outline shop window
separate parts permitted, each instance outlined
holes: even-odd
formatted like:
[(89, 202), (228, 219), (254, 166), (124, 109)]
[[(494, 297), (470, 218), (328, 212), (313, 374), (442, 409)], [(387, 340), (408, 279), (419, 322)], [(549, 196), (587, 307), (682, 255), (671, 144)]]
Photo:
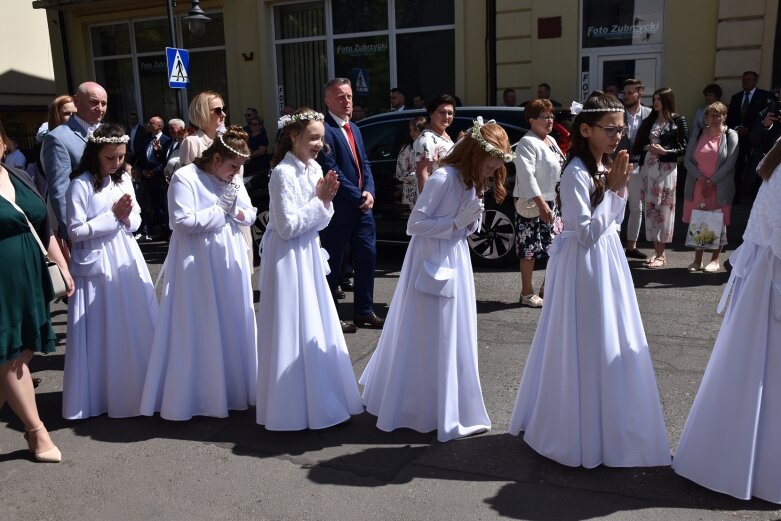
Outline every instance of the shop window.
[(582, 0), (583, 4), (582, 37), (582, 48), (590, 48), (653, 45), (662, 43), (663, 35), (664, 0), (646, 0), (639, 2), (632, 0)]
[(284, 104), (297, 108), (303, 106), (323, 110), (322, 95), (322, 87), (328, 80), (325, 44), (324, 40), (277, 45), (277, 73), (278, 83), (284, 94)]
[(354, 103), (365, 106), (370, 113), (388, 111), (390, 86), (389, 71), (389, 48), (387, 36), (373, 36), (369, 37), (342, 39), (335, 39), (333, 46), (335, 76), (349, 78), (352, 82)]
[(395, 6), (396, 28), (403, 28), (424, 27), (431, 26), (450, 25), (454, 24), (454, 4), (453, 0), (395, 0)]
[(146, 53), (150, 52), (159, 53), (161, 50), (171, 46), (170, 33), (169, 25), (165, 19), (151, 20), (137, 21), (133, 23), (136, 51), (138, 53)]
[[(186, 120), (187, 99), (181, 109), (177, 108), (178, 90), (168, 88), (168, 81), (165, 48), (171, 44), (169, 24), (165, 18), (157, 18), (90, 27), (90, 32), (95, 80), (106, 88), (109, 100), (106, 120), (126, 123), (130, 112), (137, 112), (143, 122), (155, 114), (166, 120), (176, 116)], [(192, 95), (209, 88), (221, 92), (227, 104), (227, 75), (225, 61), (223, 18), (222, 13), (209, 12), (210, 21), (203, 35), (193, 36), (186, 29), (182, 30), (181, 18), (177, 19), (178, 43), (190, 51), (190, 88), (184, 92)]]
[(276, 6), (274, 12), (276, 35), (277, 39), (288, 39), (321, 36), (325, 36), (325, 13), (323, 1), (317, 1), (315, 2), (309, 2)]
[(91, 33), (93, 52), (93, 57), (113, 56), (131, 54), (130, 31), (127, 23), (118, 24), (98, 26), (91, 28)]
[(453, 94), (455, 82), (454, 17), (454, 0), (322, 0), (274, 5), (274, 29), (279, 107), (305, 105), (322, 110), (322, 86), (331, 77), (346, 77), (352, 80), (355, 103), (365, 105), (370, 114), (389, 110), (389, 89), (397, 86), (406, 93), (410, 102), (413, 95), (420, 92), (427, 98), (445, 92)]
[(357, 33), (388, 30), (388, 13), (387, 0), (332, 0), (333, 30), (335, 34)]
[(412, 105), (412, 97), (417, 94), (422, 93), (427, 100), (444, 93), (455, 95), (455, 86), (454, 79), (455, 75), (454, 50), (454, 30), (445, 30), (422, 33), (406, 33), (398, 35), (396, 47), (398, 68), (398, 86), (406, 95), (408, 105)]

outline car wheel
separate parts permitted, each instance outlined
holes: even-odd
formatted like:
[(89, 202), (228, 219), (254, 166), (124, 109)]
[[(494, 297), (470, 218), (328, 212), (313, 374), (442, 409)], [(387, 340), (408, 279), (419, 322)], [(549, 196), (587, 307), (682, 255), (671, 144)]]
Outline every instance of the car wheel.
[(515, 241), (515, 231), (514, 220), (500, 209), (488, 209), (484, 213), (480, 229), (468, 237), (468, 242), (475, 264), (486, 267), (493, 267), (506, 266), (512, 263), (516, 258), (514, 245)]
[(253, 258), (255, 262), (255, 265), (259, 265), (260, 258), (259, 255), (259, 249), (260, 243), (265, 232), (266, 231), (269, 219), (269, 212), (265, 210), (258, 213), (255, 223), (251, 227), (251, 231), (254, 248), (253, 249)]

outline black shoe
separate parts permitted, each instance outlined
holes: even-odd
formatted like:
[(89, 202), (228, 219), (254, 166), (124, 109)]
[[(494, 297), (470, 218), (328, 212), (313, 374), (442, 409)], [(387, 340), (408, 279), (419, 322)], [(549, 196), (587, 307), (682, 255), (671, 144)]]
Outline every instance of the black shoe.
[(39, 377), (33, 377), (32, 380), (34, 389), (35, 388), (37, 388), (40, 384), (42, 381), (43, 380)]
[(373, 312), (367, 315), (354, 315), (353, 322), (356, 326), (361, 327), (376, 328), (378, 329), (383, 327), (385, 319), (378, 316)]
[(341, 300), (346, 298), (345, 292), (341, 290), (341, 286), (337, 286), (337, 288), (334, 294), (336, 299)]
[(354, 324), (349, 323), (344, 321), (340, 321), (341, 327), (343, 334), (356, 333), (357, 331), (357, 326)]
[(354, 284), (351, 280), (347, 279), (342, 280), (339, 285), (342, 291), (349, 292), (355, 291), (354, 290)]
[(628, 249), (625, 250), (625, 254), (627, 258), (642, 259), (647, 259), (648, 257), (647, 255), (636, 248), (632, 250)]

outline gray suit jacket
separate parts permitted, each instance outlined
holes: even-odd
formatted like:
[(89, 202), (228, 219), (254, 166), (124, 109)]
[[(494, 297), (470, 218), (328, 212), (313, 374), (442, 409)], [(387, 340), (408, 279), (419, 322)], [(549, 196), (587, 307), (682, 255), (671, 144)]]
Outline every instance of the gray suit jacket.
[(66, 206), (65, 201), (65, 193), (69, 185), (71, 172), (77, 168), (85, 149), (87, 136), (86, 132), (74, 118), (70, 118), (67, 123), (59, 126), (44, 136), (41, 152), (41, 160), (48, 185), (48, 193), (57, 222), (58, 228), (57, 232), (60, 237), (67, 239), (67, 231), (65, 223)]
[[(731, 205), (735, 194), (734, 172), (738, 153), (738, 136), (736, 131), (729, 129), (721, 141), (719, 147), (717, 169), (710, 179), (716, 189), (716, 198), (719, 206)], [(699, 136), (694, 136), (689, 140), (684, 159), (687, 175), (685, 185), (684, 198), (690, 202), (693, 198), (693, 191), (696, 180), (701, 174), (697, 166), (695, 155)]]

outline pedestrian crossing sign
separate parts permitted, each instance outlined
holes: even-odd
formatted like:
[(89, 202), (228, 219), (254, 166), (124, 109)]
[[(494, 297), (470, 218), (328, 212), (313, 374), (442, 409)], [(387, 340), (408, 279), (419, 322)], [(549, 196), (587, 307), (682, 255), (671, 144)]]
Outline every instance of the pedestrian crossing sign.
[(184, 49), (166, 47), (166, 52), (168, 79), (169, 87), (174, 88), (186, 88), (190, 85), (189, 70), (189, 52)]
[(355, 94), (360, 95), (369, 95), (369, 70), (364, 68), (353, 68), (353, 86), (355, 90)]

